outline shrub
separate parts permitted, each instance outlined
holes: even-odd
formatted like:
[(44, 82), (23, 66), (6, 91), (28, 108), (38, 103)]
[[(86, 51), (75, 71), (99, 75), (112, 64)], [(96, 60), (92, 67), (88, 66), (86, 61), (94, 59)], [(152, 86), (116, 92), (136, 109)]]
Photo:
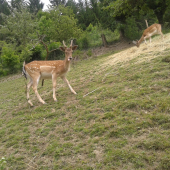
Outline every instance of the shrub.
[(92, 56), (92, 51), (89, 49), (87, 52), (87, 54), (89, 57)]
[(79, 39), (79, 41), (77, 41), (77, 43), (80, 49), (87, 49), (89, 46), (89, 42), (87, 38), (88, 37), (83, 36), (85, 37), (81, 37), (83, 38)]
[(8, 47), (3, 47), (2, 50), (2, 55), (1, 57), (2, 65), (4, 68), (8, 68), (11, 74), (12, 73), (13, 73), (17, 71), (17, 69), (21, 68), (20, 67), (20, 59), (18, 55), (15, 55), (15, 54), (12, 48)]
[(125, 37), (126, 37), (131, 40), (138, 39), (140, 36), (139, 32), (135, 19), (132, 17), (130, 17), (126, 19), (126, 23), (124, 29), (124, 33)]
[(93, 28), (93, 25), (90, 23), (86, 30), (89, 32), (91, 32)]
[(23, 51), (20, 53), (20, 60), (21, 62), (26, 61), (26, 63), (30, 61), (32, 57), (32, 53), (34, 53), (30, 50), (32, 47), (33, 46), (28, 47), (30, 46), (27, 47), (21, 50)]

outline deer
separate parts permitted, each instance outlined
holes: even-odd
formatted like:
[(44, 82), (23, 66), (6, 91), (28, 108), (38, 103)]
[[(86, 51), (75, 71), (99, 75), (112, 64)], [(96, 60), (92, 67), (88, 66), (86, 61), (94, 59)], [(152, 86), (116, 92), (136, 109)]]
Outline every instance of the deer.
[(72, 55), (73, 51), (77, 49), (78, 45), (74, 45), (73, 47), (73, 40), (71, 40), (70, 48), (65, 45), (64, 39), (63, 42), (63, 46), (65, 47), (59, 47), (59, 49), (65, 53), (65, 59), (63, 60), (55, 60), (37, 61), (33, 61), (27, 64), (23, 63), (23, 68), (22, 72), (26, 79), (29, 79), (29, 81), (27, 85), (26, 86), (26, 92), (27, 100), (31, 107), (32, 105), (33, 107), (32, 101), (31, 103), (29, 92), (31, 86), (41, 104), (47, 104), (46, 103), (41, 97), (38, 92), (37, 87), (40, 80), (41, 79), (52, 79), (53, 93), (53, 97), (54, 101), (57, 101), (55, 92), (56, 90), (56, 81), (59, 76), (68, 86), (72, 93), (77, 94), (73, 89), (70, 84), (66, 77), (67, 72), (68, 72), (70, 67), (70, 63), (72, 59)]
[(161, 30), (161, 25), (159, 24), (154, 24), (152, 25), (146, 29), (144, 31), (142, 35), (142, 36), (139, 41), (137, 40), (138, 41), (133, 41), (134, 45), (135, 44), (138, 48), (142, 42), (145, 41), (145, 44), (147, 44), (146, 39), (150, 38), (149, 39), (151, 44), (151, 36), (158, 34), (160, 34), (162, 36), (162, 40), (164, 38), (163, 34)]

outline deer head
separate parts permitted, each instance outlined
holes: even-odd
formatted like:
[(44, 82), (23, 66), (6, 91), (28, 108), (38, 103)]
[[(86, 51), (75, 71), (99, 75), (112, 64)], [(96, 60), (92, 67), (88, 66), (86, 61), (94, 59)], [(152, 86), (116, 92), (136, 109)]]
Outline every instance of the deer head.
[(71, 40), (71, 43), (69, 48), (66, 46), (64, 41), (63, 39), (63, 43), (64, 47), (59, 47), (61, 51), (65, 52), (65, 59), (69, 61), (72, 60), (72, 54), (74, 50), (77, 50), (75, 49), (79, 46), (78, 45), (74, 45), (73, 47), (73, 40)]

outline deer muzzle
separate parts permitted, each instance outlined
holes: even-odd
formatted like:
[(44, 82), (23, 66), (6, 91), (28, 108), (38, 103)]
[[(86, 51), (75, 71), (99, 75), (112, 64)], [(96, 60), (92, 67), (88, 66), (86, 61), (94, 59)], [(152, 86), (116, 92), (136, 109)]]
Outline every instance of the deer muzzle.
[(72, 60), (72, 57), (70, 57), (69, 56), (68, 61)]

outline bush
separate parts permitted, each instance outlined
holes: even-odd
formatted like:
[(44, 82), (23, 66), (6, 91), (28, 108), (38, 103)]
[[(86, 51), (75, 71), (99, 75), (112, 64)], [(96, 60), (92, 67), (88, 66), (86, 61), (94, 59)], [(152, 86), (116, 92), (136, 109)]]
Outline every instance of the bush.
[(82, 38), (77, 41), (77, 43), (79, 47), (79, 49), (85, 49), (89, 48), (89, 42), (87, 37), (85, 36), (82, 37)]
[(7, 68), (9, 69), (10, 73), (15, 73), (17, 70), (18, 69), (20, 68), (20, 59), (18, 55), (15, 55), (15, 54), (12, 48), (8, 47), (3, 47), (2, 50), (1, 63), (2, 61), (2, 67)]
[(91, 32), (93, 28), (93, 25), (90, 23), (86, 30), (89, 32)]
[(87, 52), (87, 54), (89, 57), (92, 56), (92, 51), (89, 49)]
[(30, 61), (32, 56), (32, 52), (33, 53), (30, 49), (33, 47), (31, 46), (29, 46), (27, 47), (21, 50), (23, 51), (20, 53), (20, 60), (21, 62), (26, 61), (26, 63)]
[(141, 36), (140, 35), (135, 19), (132, 17), (130, 17), (126, 19), (126, 23), (124, 27), (124, 33), (125, 37), (126, 37), (131, 40), (137, 39)]
[(32, 54), (31, 54), (30, 58), (32, 61), (35, 60), (41, 60), (42, 58), (42, 46), (43, 45), (39, 44), (37, 45), (31, 50)]

